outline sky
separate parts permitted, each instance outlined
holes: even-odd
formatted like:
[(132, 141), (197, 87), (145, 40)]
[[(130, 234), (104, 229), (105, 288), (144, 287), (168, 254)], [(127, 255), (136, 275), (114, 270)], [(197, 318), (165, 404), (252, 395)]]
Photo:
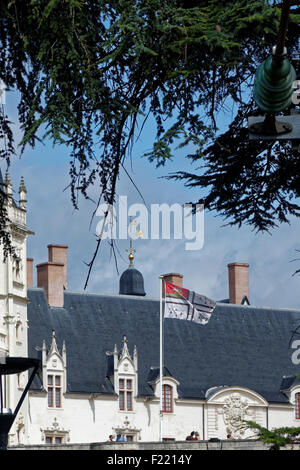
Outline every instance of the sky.
[[(300, 250), (300, 220), (291, 217), (290, 225), (284, 224), (273, 230), (271, 234), (255, 233), (251, 227), (245, 226), (240, 228), (225, 226), (226, 222), (218, 215), (204, 210), (204, 241), (202, 249), (191, 251), (185, 249), (186, 240), (153, 240), (141, 238), (133, 242), (135, 253), (134, 265), (144, 276), (145, 291), (148, 297), (159, 297), (159, 275), (174, 272), (182, 274), (184, 287), (207, 296), (217, 301), (228, 297), (228, 280), (227, 263), (240, 262), (249, 264), (249, 295), (251, 305), (284, 308), (299, 308), (300, 276), (292, 274), (300, 267), (300, 261), (291, 261), (300, 257), (296, 250)], [(96, 244), (96, 226), (101, 218), (95, 217), (90, 227), (90, 223), (95, 206), (91, 201), (79, 199), (79, 210), (73, 209), (69, 190), (65, 190), (69, 183), (69, 152), (62, 146), (53, 147), (48, 141), (36, 145), (34, 149), (28, 148), (22, 156), (18, 154), (12, 160), (9, 171), (16, 199), (21, 176), (23, 176), (27, 190), (27, 225), (35, 234), (28, 237), (27, 256), (34, 259), (34, 265), (47, 261), (47, 244), (62, 244), (68, 246), (68, 286), (71, 291), (83, 292), (88, 270), (86, 265), (92, 258)], [(164, 176), (179, 170), (193, 169), (182, 150), (176, 153), (174, 159), (159, 169), (140, 156), (151, 146), (151, 122), (149, 122), (126, 165), (127, 169), (141, 193), (148, 207), (152, 204), (181, 204), (198, 200), (198, 191), (185, 188), (182, 182), (165, 180)], [(129, 240), (116, 240), (117, 265), (108, 244), (104, 239), (92, 271), (86, 292), (104, 294), (119, 294), (119, 277), (129, 264), (126, 251), (129, 247)], [(123, 169), (119, 178), (117, 194), (128, 198), (128, 205), (143, 202), (140, 195)], [(21, 135), (17, 120), (16, 99), (14, 93), (7, 93), (5, 109), (13, 123), (15, 141), (19, 143)], [(90, 194), (96, 201), (99, 189), (94, 187)], [(6, 167), (2, 162), (1, 169), (4, 174)], [(36, 275), (34, 271), (34, 284), (36, 287)]]

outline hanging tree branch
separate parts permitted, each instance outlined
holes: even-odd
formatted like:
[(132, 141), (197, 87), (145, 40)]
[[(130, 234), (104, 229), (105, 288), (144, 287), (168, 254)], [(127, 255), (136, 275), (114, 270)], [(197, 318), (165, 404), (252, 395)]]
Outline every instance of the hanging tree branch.
[[(17, 90), (21, 96), (18, 104), (19, 120), (23, 131), (22, 150), (28, 145), (33, 147), (38, 140), (49, 139), (54, 143), (65, 144), (70, 150), (70, 190), (72, 203), (77, 209), (79, 196), (89, 199), (89, 190), (92, 185), (98, 185), (100, 199), (113, 205), (119, 171), (130, 151), (140, 121), (153, 116), (156, 128), (156, 138), (147, 157), (157, 165), (165, 165), (172, 156), (175, 142), (181, 147), (194, 148), (190, 162), (203, 164), (202, 174), (181, 174), (184, 181), (206, 192), (207, 207), (225, 214), (232, 223), (249, 223), (262, 230), (270, 228), (300, 211), (294, 199), (299, 193), (299, 154), (292, 150), (287, 160), (283, 160), (284, 147), (281, 143), (272, 150), (272, 167), (266, 172), (263, 156), (267, 146), (261, 142), (257, 147), (246, 145), (241, 114), (248, 105), (249, 97), (239, 91), (249, 87), (249, 79), (277, 36), (280, 8), (262, 0), (251, 2), (245, 0), (217, 2), (213, 0), (194, 2), (159, 0), (134, 1), (68, 0), (62, 2), (50, 0), (4, 0), (0, 4), (0, 77), (9, 88)], [(220, 125), (219, 111), (226, 111), (225, 100), (231, 100), (236, 110), (236, 118), (223, 134), (216, 130)], [(294, 48), (299, 36), (300, 14), (292, 9), (286, 46)], [(101, 244), (98, 238), (92, 259), (88, 264), (86, 287)], [(260, 183), (259, 210), (252, 205), (259, 178)], [(271, 200), (280, 201), (281, 209), (273, 206)], [(6, 220), (0, 213), (0, 223), (3, 228)], [(212, 128), (207, 117), (216, 120)], [(4, 135), (9, 136), (9, 125), (4, 130)], [(41, 127), (47, 128), (42, 136)]]

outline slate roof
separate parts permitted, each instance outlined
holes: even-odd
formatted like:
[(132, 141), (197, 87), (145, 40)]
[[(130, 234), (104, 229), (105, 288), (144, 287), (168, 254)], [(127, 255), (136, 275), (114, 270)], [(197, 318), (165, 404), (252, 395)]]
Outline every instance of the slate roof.
[[(185, 321), (170, 319), (164, 320), (164, 364), (169, 374), (181, 383), (178, 387), (179, 397), (186, 398), (205, 399), (207, 391), (213, 387), (232, 386), (240, 386), (249, 388), (257, 392), (270, 402), (287, 402), (287, 397), (282, 391), (282, 377), (300, 373), (300, 367), (292, 364), (291, 358), (293, 351), (289, 345), (293, 329), (300, 324), (300, 310), (261, 308), (223, 303), (218, 303), (209, 323), (204, 326)], [(153, 396), (153, 390), (149, 382), (151, 375), (159, 366), (159, 300), (145, 297), (121, 295), (97, 295), (64, 291), (64, 308), (49, 308), (43, 289), (37, 288), (28, 288), (29, 357), (37, 357), (36, 346), (41, 347), (44, 339), (48, 349), (51, 343), (51, 333), (54, 328), (59, 349), (65, 340), (67, 355), (67, 392), (95, 393), (114, 394), (112, 382), (106, 377), (111, 369), (109, 358), (116, 344), (121, 352), (123, 334), (127, 337), (129, 351), (131, 355), (135, 344), (138, 352), (139, 396)]]

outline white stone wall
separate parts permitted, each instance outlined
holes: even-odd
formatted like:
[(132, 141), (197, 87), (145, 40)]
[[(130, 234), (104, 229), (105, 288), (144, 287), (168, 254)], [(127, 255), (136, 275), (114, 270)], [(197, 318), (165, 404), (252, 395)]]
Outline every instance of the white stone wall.
[[(110, 434), (116, 435), (116, 429), (123, 429), (126, 434), (133, 434), (136, 441), (157, 441), (159, 437), (159, 400), (150, 403), (150, 400), (136, 399), (133, 412), (119, 410), (118, 397), (90, 396), (66, 394), (63, 400), (62, 409), (48, 409), (46, 394), (36, 395), (30, 392), (30, 419), (29, 432), (31, 445), (44, 443), (42, 430), (50, 430), (55, 421), (59, 424), (57, 431), (63, 430), (69, 432), (66, 441), (72, 443), (102, 442), (107, 440)], [(163, 422), (163, 437), (178, 440), (185, 440), (186, 436), (193, 430), (201, 432), (202, 410), (202, 403), (192, 406), (179, 404), (175, 404), (174, 413), (164, 415)]]
[[(138, 351), (134, 348), (133, 358), (130, 357), (126, 337), (124, 337), (122, 351), (118, 352), (116, 346), (113, 354), (114, 368), (114, 375), (111, 379), (117, 395), (85, 394), (66, 393), (66, 387), (68, 371), (67, 362), (67, 349), (64, 343), (60, 353), (56, 343), (55, 332), (53, 332), (50, 350), (46, 351), (45, 341), (42, 349), (43, 363), (42, 381), (46, 390), (48, 374), (61, 377), (61, 406), (57, 408), (48, 406), (47, 392), (30, 393), (29, 412), (30, 420), (28, 432), (29, 444), (44, 444), (46, 435), (61, 438), (63, 444), (99, 442), (105, 442), (111, 434), (115, 436), (119, 433), (130, 435), (135, 442), (159, 441), (160, 433), (160, 382), (159, 378), (151, 383), (155, 397), (137, 397), (138, 381)], [(172, 377), (163, 377), (163, 384), (172, 386), (173, 407), (172, 412), (163, 414), (162, 437), (182, 441), (193, 431), (198, 431), (200, 439), (207, 440), (211, 438), (228, 439), (252, 439), (256, 437), (255, 431), (247, 426), (246, 421), (253, 421), (264, 427), (272, 428), (286, 426), (296, 426), (300, 424), (295, 418), (295, 393), (300, 390), (300, 385), (291, 391), (291, 404), (282, 405), (270, 404), (261, 396), (254, 391), (241, 387), (219, 387), (208, 391), (206, 400), (179, 399), (177, 389), (179, 382)], [(120, 410), (118, 392), (119, 394), (119, 379), (132, 381), (133, 406), (131, 410)]]
[[(28, 353), (27, 292), (27, 275), (26, 271), (27, 261), (26, 245), (27, 237), (31, 232), (27, 229), (26, 220), (26, 191), (23, 186), (22, 193), (19, 193), (23, 200), (20, 206), (16, 205), (12, 200), (12, 186), (7, 175), (6, 177), (6, 188), (8, 195), (8, 215), (10, 222), (8, 229), (10, 233), (12, 245), (15, 251), (15, 256), (10, 256), (10, 254), (4, 262), (2, 245), (0, 248), (0, 355), (4, 356), (19, 357), (27, 357)], [(10, 408), (14, 411), (27, 382), (28, 373), (24, 372), (18, 376), (14, 375), (6, 376), (4, 380), (4, 407)], [(9, 444), (14, 445), (26, 443), (28, 415), (27, 400), (25, 400), (20, 410), (17, 418), (10, 432), (9, 439)]]
[[(110, 434), (116, 435), (116, 429), (123, 428), (126, 433), (136, 433), (136, 442), (159, 441), (159, 398), (146, 400), (139, 398), (134, 401), (134, 408), (132, 412), (119, 410), (118, 397), (108, 396), (93, 396), (65, 394), (61, 409), (48, 409), (47, 404), (47, 398), (46, 394), (40, 396), (30, 393), (30, 423), (29, 428), (30, 444), (44, 444), (43, 431), (53, 429), (53, 423), (58, 423), (57, 431), (66, 432), (65, 443), (78, 443), (101, 442), (108, 440)], [(253, 430), (241, 427), (239, 422), (243, 419), (254, 421), (265, 427), (269, 424), (269, 429), (285, 426), (299, 426), (298, 420), (293, 420), (294, 412), (293, 406), (267, 406), (262, 398), (247, 389), (228, 389), (224, 390), (218, 397), (211, 397), (208, 403), (176, 399), (174, 403), (174, 413), (164, 414), (163, 423), (163, 437), (183, 441), (191, 431), (198, 431), (203, 440), (203, 408), (204, 410), (204, 434), (205, 440), (215, 437), (226, 441), (229, 427), (234, 439), (250, 439), (255, 437)]]

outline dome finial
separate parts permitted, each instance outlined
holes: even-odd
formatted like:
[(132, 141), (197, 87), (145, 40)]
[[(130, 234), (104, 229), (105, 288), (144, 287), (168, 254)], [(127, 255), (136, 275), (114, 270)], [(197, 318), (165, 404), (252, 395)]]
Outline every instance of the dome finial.
[(129, 257), (128, 255), (129, 263), (130, 261), (129, 267), (133, 267), (134, 266), (133, 262), (134, 258), (134, 253), (136, 253), (136, 251), (137, 250), (133, 249), (133, 245), (132, 240), (137, 238), (141, 238), (143, 234), (144, 233), (140, 230), (142, 229), (137, 230), (136, 229), (134, 233), (132, 230), (132, 227), (135, 227), (137, 224), (136, 220), (132, 221), (132, 216), (129, 216), (130, 222), (130, 231), (129, 229), (130, 245), (129, 250), (126, 250), (127, 254), (129, 251)]
[(120, 286), (119, 293), (125, 295), (132, 295), (145, 296), (146, 294), (144, 290), (144, 282), (142, 274), (135, 268), (133, 263), (135, 250), (133, 248), (133, 244), (132, 240), (138, 238), (142, 236), (142, 231), (138, 230), (132, 231), (132, 227), (137, 225), (137, 221), (132, 221), (130, 216), (130, 228), (129, 232), (130, 240), (129, 250), (125, 251), (130, 254), (128, 257), (129, 261), (129, 265), (128, 269), (123, 272), (120, 279)]
[(128, 255), (129, 263), (130, 261), (129, 267), (133, 267), (134, 265), (133, 266), (134, 255), (133, 253), (137, 252), (135, 251), (137, 250), (133, 249), (132, 242), (132, 238), (130, 238), (130, 245), (129, 250), (126, 250), (127, 254), (129, 251), (129, 257)]
[[(131, 246), (129, 250), (129, 255), (128, 258), (130, 262), (129, 266), (134, 266), (133, 263), (134, 257), (133, 253), (135, 253), (135, 249), (134, 251)], [(128, 250), (126, 250), (127, 251), (128, 253)]]

